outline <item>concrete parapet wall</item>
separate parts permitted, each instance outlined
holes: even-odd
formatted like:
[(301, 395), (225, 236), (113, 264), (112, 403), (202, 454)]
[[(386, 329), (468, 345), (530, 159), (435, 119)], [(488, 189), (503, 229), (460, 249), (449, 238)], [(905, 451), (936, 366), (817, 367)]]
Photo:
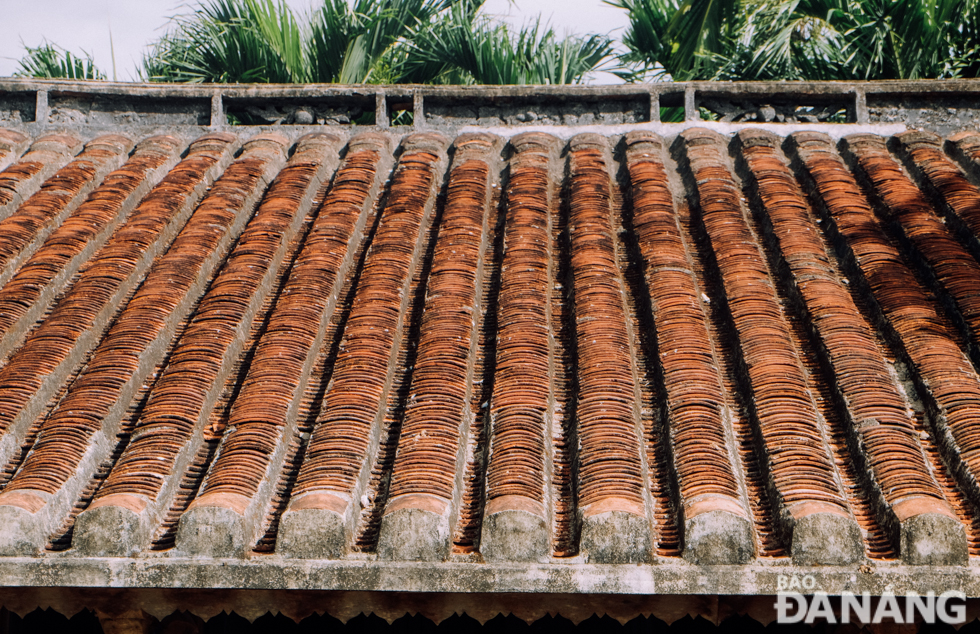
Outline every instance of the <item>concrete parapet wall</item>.
[(367, 85), (345, 86), (326, 84), (290, 85), (198, 85), (142, 84), (0, 78), (0, 123), (6, 127), (47, 128), (219, 128), (230, 125), (319, 126), (375, 126), (384, 128), (407, 123), (413, 127), (455, 129), (464, 126), (613, 125), (661, 121), (662, 114), (688, 122), (715, 121), (742, 123), (899, 123), (944, 134), (977, 124), (980, 111), (975, 105), (980, 83), (972, 80), (847, 82), (684, 82), (598, 86), (477, 86)]

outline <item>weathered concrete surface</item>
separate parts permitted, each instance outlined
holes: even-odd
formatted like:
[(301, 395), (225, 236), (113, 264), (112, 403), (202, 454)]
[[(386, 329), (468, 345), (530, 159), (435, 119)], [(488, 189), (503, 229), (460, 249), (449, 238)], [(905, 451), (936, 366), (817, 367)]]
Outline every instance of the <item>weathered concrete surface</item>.
[(860, 529), (853, 518), (835, 513), (816, 512), (794, 520), (791, 552), (794, 563), (802, 565), (830, 565), (845, 566), (856, 563), (864, 559), (864, 547)]
[(0, 504), (0, 553), (7, 555), (37, 555), (39, 550), (38, 545), (45, 536), (38, 528), (34, 515), (29, 509), (7, 503), (9, 504)]
[(692, 563), (704, 565), (731, 564), (745, 564), (754, 557), (754, 549), (752, 527), (748, 519), (724, 510), (714, 510), (698, 514), (684, 522), (684, 558)]
[(912, 565), (943, 566), (968, 564), (967, 540), (963, 524), (954, 518), (938, 513), (925, 513), (911, 517), (901, 523), (900, 552), (904, 563)]
[(450, 539), (450, 529), (448, 513), (439, 514), (426, 510), (415, 508), (402, 508), (386, 514), (384, 518), (377, 548), (379, 556), (385, 559), (434, 562), (444, 560), (449, 553)]
[(541, 132), (553, 135), (565, 140), (584, 133), (598, 133), (606, 135), (617, 135), (639, 130), (651, 131), (663, 137), (668, 142), (685, 130), (692, 127), (703, 127), (725, 135), (735, 134), (744, 129), (762, 129), (781, 135), (787, 135), (801, 131), (822, 131), (836, 141), (850, 134), (866, 132), (886, 136), (897, 134), (908, 130), (904, 124), (886, 123), (851, 124), (837, 123), (799, 124), (781, 123), (727, 123), (712, 121), (698, 121), (686, 123), (667, 123), (651, 122), (616, 125), (542, 125), (522, 127), (484, 127), (473, 125), (459, 127), (459, 133), (482, 131), (488, 132), (504, 138), (508, 138), (527, 132)]
[(90, 509), (80, 514), (76, 520), (72, 543), (73, 548), (77, 548), (79, 553), (90, 556), (133, 556), (145, 548), (153, 529), (146, 506), (139, 513), (134, 509), (113, 505), (106, 505)]
[(346, 555), (350, 546), (347, 542), (345, 528), (349, 522), (344, 515), (328, 509), (311, 508), (288, 510), (281, 518), (276, 550), (287, 556), (309, 559), (339, 559)]
[(605, 564), (639, 563), (651, 561), (652, 555), (652, 547), (649, 523), (646, 518), (634, 514), (621, 511), (611, 511), (586, 517), (582, 522), (581, 539), (581, 548), (590, 563)]
[(214, 558), (240, 557), (254, 544), (249, 528), (255, 523), (233, 509), (220, 506), (201, 505), (192, 508), (182, 515), (179, 524), (177, 545), (174, 551), (178, 555), (191, 557)]
[(792, 578), (804, 579), (817, 591), (838, 594), (845, 592), (880, 594), (888, 590), (900, 595), (910, 591), (921, 593), (961, 590), (971, 597), (980, 597), (980, 577), (976, 566), (910, 566), (894, 562), (869, 561), (861, 567), (799, 566), (780, 561), (757, 561), (747, 565), (697, 565), (660, 559), (657, 564), (586, 564), (581, 557), (554, 560), (550, 563), (495, 564), (451, 561), (427, 563), (423, 568), (416, 562), (382, 561), (370, 555), (356, 555), (339, 561), (292, 559), (261, 555), (248, 559), (210, 559), (152, 553), (140, 558), (77, 558), (51, 554), (41, 557), (7, 557), (0, 559), (1, 588), (197, 588), (258, 590), (262, 589), (401, 592), (535, 593), (637, 595), (660, 594), (737, 595), (773, 595)]
[(547, 562), (550, 556), (550, 531), (543, 517), (522, 510), (506, 510), (484, 516), (480, 551), (485, 560), (492, 562)]

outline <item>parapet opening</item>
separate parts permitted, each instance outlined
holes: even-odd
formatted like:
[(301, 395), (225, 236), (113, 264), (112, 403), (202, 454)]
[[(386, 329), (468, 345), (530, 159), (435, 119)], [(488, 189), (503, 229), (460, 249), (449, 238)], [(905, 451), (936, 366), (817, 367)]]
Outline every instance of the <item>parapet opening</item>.
[(36, 104), (37, 94), (35, 90), (28, 92), (8, 92), (2, 95), (2, 99), (0, 99), (0, 125), (7, 124), (18, 124), (34, 122), (36, 119)]
[(414, 100), (410, 97), (390, 97), (386, 98), (386, 103), (390, 126), (409, 126), (413, 125), (415, 121)]
[(543, 125), (601, 125), (649, 122), (650, 97), (648, 91), (642, 93), (596, 94), (590, 95), (572, 94), (482, 95), (451, 95), (427, 96), (425, 100), (425, 115), (427, 122), (436, 125), (526, 126)]
[(373, 95), (345, 95), (340, 97), (272, 97), (262, 98), (250, 97), (240, 98), (224, 97), (224, 110), (227, 123), (231, 125), (326, 125), (331, 126), (346, 125), (374, 125), (376, 116)]
[(763, 94), (698, 91), (696, 103), (700, 120), (740, 123), (751, 122), (782, 123), (850, 123), (856, 121), (853, 93), (822, 94), (818, 93), (784, 93)]
[(48, 96), (48, 114), (46, 123), (105, 126), (128, 125), (191, 125), (206, 126), (210, 124), (210, 98), (196, 97), (129, 95), (110, 95), (97, 93), (61, 92), (51, 91)]
[(684, 96), (684, 90), (677, 90), (668, 92), (661, 92), (659, 95), (659, 111), (660, 121), (673, 123), (685, 121)]

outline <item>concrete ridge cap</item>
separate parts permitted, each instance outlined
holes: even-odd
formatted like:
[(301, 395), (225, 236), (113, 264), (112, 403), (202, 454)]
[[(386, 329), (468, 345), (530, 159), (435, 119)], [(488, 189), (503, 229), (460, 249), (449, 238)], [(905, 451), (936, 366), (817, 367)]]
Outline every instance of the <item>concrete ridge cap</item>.
[(647, 564), (610, 564), (584, 563), (579, 559), (549, 562), (399, 561), (354, 556), (341, 560), (288, 559), (272, 554), (249, 559), (183, 557), (162, 553), (156, 556), (128, 557), (76, 557), (64, 555), (0, 557), (1, 588), (48, 587), (104, 587), (107, 578), (115, 589), (183, 588), (206, 574), (211, 590), (262, 589), (365, 591), (569, 594), (681, 594), (704, 595), (727, 594), (766, 596), (778, 593), (781, 579), (811, 577), (815, 589), (832, 594), (868, 591), (872, 594), (916, 592), (957, 590), (973, 597), (980, 596), (980, 582), (976, 562), (963, 566), (920, 566), (870, 560), (859, 566), (801, 566), (755, 559), (740, 565), (697, 565), (682, 560)]
[(418, 84), (211, 84), (179, 84), (148, 82), (74, 81), (70, 80), (0, 77), (0, 92), (30, 92), (37, 91), (140, 96), (192, 96), (207, 97), (218, 95), (241, 98), (259, 97), (324, 96), (369, 96), (384, 94), (389, 97), (404, 96), (420, 93), (426, 96), (464, 96), (476, 93), (503, 96), (523, 96), (566, 94), (571, 96), (681, 93), (687, 88), (718, 93), (786, 93), (823, 95), (848, 94), (860, 89), (868, 94), (885, 93), (921, 93), (926, 94), (960, 92), (980, 93), (980, 79), (837, 81), (743, 81), (733, 82), (703, 81), (594, 85), (571, 84), (567, 85), (497, 85), (441, 86)]

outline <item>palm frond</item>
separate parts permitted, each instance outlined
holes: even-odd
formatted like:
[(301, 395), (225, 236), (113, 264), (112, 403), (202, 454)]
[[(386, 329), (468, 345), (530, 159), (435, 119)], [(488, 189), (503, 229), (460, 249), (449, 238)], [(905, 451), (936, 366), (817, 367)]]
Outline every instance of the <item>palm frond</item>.
[(144, 59), (142, 75), (150, 81), (203, 82), (316, 82), (363, 83), (367, 82), (538, 83), (573, 83), (610, 62), (612, 55), (611, 39), (600, 35), (560, 38), (537, 22), (512, 33), (504, 24), (478, 14), (485, 0), (324, 0), (316, 9), (298, 19), (282, 0), (205, 0), (194, 11), (173, 17), (171, 27)]
[(156, 43), (152, 51), (143, 61), (143, 76), (151, 81), (234, 83), (238, 82), (287, 83), (310, 81), (304, 53), (305, 37), (294, 15), (282, 0), (278, 4), (271, 0), (211, 0), (191, 13), (175, 16), (170, 31)]
[(352, 5), (344, 0), (324, 0), (323, 5), (312, 16), (308, 53), (314, 81), (349, 83), (362, 83), (370, 81), (375, 70), (385, 57), (390, 55), (393, 48), (450, 6), (449, 0), (356, 0)]
[(483, 84), (567, 84), (580, 82), (589, 73), (603, 68), (612, 58), (612, 43), (608, 37), (600, 35), (560, 38), (538, 19), (514, 32), (506, 25), (477, 14), (478, 5), (462, 3), (451, 8), (444, 20), (416, 33), (413, 37), (410, 52), (402, 61), (404, 76), (413, 80), (434, 73), (438, 80), (462, 81)]
[(628, 70), (623, 72), (622, 76), (629, 81), (642, 80), (650, 76), (658, 79), (670, 74), (673, 63), (673, 48), (668, 31), (668, 27), (673, 17), (681, 8), (676, 0), (603, 0), (607, 5), (627, 10), (630, 22), (623, 36), (623, 42), (628, 50), (619, 57)]
[(44, 42), (38, 47), (25, 47), (27, 54), (18, 62), (19, 66), (14, 76), (52, 79), (59, 78), (78, 80), (106, 80), (106, 75), (96, 67), (90, 54), (83, 51), (81, 55), (74, 55), (70, 52), (48, 42)]
[(607, 4), (627, 10), (631, 22), (623, 41), (630, 51), (620, 57), (632, 73), (624, 76), (634, 80), (657, 75), (679, 79), (906, 79), (977, 76), (980, 71), (980, 19), (977, 0), (606, 0)]
[[(673, 51), (671, 57), (672, 65), (678, 70), (672, 72), (675, 76), (694, 71), (699, 67), (702, 59), (726, 51), (725, 40), (736, 32), (735, 24), (738, 14), (739, 4), (738, 0), (684, 0), (679, 9), (673, 16), (668, 26), (668, 34), (673, 36)], [(681, 33), (685, 37), (675, 37)]]

